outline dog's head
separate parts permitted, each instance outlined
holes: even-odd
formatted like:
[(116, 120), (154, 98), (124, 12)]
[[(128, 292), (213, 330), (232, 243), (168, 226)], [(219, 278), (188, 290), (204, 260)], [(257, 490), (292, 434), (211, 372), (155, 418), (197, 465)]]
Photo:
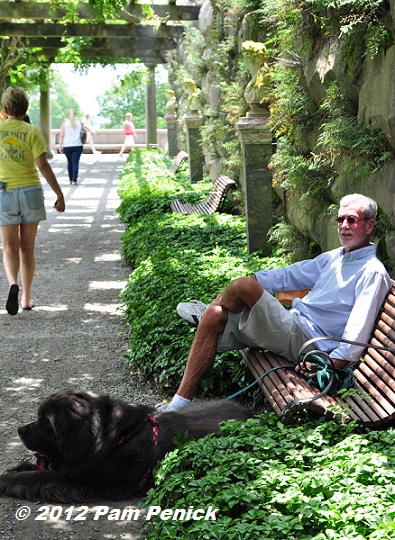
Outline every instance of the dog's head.
[(145, 417), (152, 412), (152, 408), (142, 405), (127, 404), (119, 400), (115, 400), (107, 396), (96, 396), (89, 393), (76, 390), (71, 390), (54, 394), (44, 400), (39, 407), (37, 420), (18, 429), (18, 433), (26, 447), (36, 453), (38, 467), (59, 470), (82, 469), (88, 466), (92, 466), (115, 448), (123, 437), (136, 431)]
[(50, 465), (54, 469), (61, 467), (64, 462), (72, 463), (80, 459), (92, 447), (94, 434), (92, 428), (95, 422), (94, 407), (97, 397), (88, 393), (76, 391), (68, 391), (51, 395), (42, 402), (39, 408), (37, 420), (24, 426), (19, 427), (18, 432), (26, 447), (37, 454), (37, 465), (41, 468), (46, 468)]

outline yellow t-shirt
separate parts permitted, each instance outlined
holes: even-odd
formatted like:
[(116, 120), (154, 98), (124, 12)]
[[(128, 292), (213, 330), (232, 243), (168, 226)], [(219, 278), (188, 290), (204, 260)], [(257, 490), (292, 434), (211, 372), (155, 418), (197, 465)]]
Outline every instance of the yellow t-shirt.
[(11, 189), (41, 184), (35, 162), (35, 158), (47, 152), (44, 139), (40, 129), (37, 127), (24, 121), (14, 120), (8, 119), (0, 123), (0, 181), (5, 182), (7, 189)]

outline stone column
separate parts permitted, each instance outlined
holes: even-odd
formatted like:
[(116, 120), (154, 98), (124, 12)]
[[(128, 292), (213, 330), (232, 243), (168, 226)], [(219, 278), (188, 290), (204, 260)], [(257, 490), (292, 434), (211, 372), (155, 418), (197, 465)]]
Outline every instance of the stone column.
[(146, 91), (146, 140), (147, 148), (149, 144), (157, 144), (157, 120), (156, 97), (155, 69), (155, 65), (148, 65), (149, 75)]
[(177, 116), (173, 115), (165, 115), (166, 125), (167, 123), (168, 145), (168, 151), (170, 157), (175, 157), (178, 152), (177, 131)]
[(201, 136), (202, 116), (200, 115), (186, 115), (184, 118), (186, 127), (187, 149), (191, 183), (195, 183), (203, 179), (203, 164), (204, 160), (202, 148)]
[(271, 255), (271, 247), (267, 240), (268, 232), (272, 225), (272, 176), (268, 168), (273, 151), (272, 134), (268, 124), (269, 113), (267, 104), (270, 96), (271, 85), (270, 74), (270, 68), (266, 61), (268, 56), (265, 45), (259, 42), (245, 41), (242, 45), (242, 53), (243, 59), (252, 77), (245, 90), (244, 97), (249, 107), (249, 111), (245, 117), (240, 118), (236, 125), (241, 143), (243, 164), (242, 175), (242, 185), (245, 196), (245, 210), (247, 225), (247, 241), (249, 253), (259, 252), (264, 256)]
[(52, 159), (53, 155), (51, 145), (51, 124), (50, 101), (50, 93), (49, 89), (40, 89), (40, 128), (43, 134), (47, 150), (47, 157)]
[(166, 103), (166, 111), (165, 118), (167, 126), (168, 144), (168, 152), (170, 157), (175, 157), (178, 152), (177, 129), (177, 102), (176, 98), (175, 93), (170, 87), (166, 91), (167, 102)]
[(245, 209), (247, 229), (247, 239), (248, 253), (259, 252), (264, 256), (269, 256), (272, 250), (267, 240), (267, 234), (272, 225), (272, 176), (268, 166), (273, 152), (272, 135), (271, 130), (267, 125), (269, 117), (241, 117), (236, 125), (241, 144), (243, 165), (242, 176), (242, 185), (245, 196)]

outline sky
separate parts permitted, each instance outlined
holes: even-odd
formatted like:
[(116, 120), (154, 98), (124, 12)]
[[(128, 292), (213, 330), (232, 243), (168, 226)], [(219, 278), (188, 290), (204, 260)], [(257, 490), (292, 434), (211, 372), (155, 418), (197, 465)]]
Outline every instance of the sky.
[(53, 64), (52, 68), (57, 70), (62, 77), (65, 83), (69, 86), (70, 92), (77, 100), (83, 112), (85, 113), (89, 112), (94, 123), (95, 127), (100, 127), (99, 106), (96, 98), (101, 95), (115, 83), (118, 76), (123, 76), (131, 72), (137, 64), (117, 64), (114, 66), (106, 66), (96, 65), (88, 68), (87, 72), (81, 73), (74, 71), (74, 64)]
[(133, 67), (123, 64), (118, 64), (114, 66), (104, 66), (98, 65), (89, 67), (87, 72), (81, 73), (74, 71), (74, 64), (54, 64), (52, 67), (58, 71), (64, 81), (68, 86), (71, 94), (75, 97), (84, 113), (89, 112), (92, 117), (97, 117), (99, 113), (99, 106), (96, 98), (101, 95), (115, 83), (118, 76), (123, 76), (132, 71)]

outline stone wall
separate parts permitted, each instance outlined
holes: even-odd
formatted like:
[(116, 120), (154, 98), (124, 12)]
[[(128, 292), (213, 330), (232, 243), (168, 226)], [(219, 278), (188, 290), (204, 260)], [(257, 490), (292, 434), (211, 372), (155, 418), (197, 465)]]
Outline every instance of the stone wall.
[[(382, 50), (373, 59), (366, 57), (357, 78), (353, 78), (348, 72), (345, 62), (341, 58), (336, 43), (325, 44), (320, 48), (312, 45), (304, 60), (305, 68), (304, 72), (305, 84), (308, 94), (317, 102), (321, 101), (326, 89), (331, 82), (337, 81), (342, 89), (346, 91), (353, 103), (357, 104), (359, 121), (368, 125), (373, 124), (385, 132), (395, 150), (395, 46)], [(395, 232), (395, 161), (391, 161), (379, 172), (357, 185), (351, 185), (348, 177), (340, 175), (330, 189), (329, 199), (337, 203), (345, 193), (358, 192), (366, 194), (377, 200), (381, 211), (385, 213)], [(287, 200), (284, 211), (299, 230), (312, 238), (325, 250), (338, 246), (337, 229), (331, 218), (323, 215), (306, 215), (300, 210), (298, 202), (284, 195), (282, 200)], [(242, 42), (247, 40), (264, 41), (262, 30), (257, 27), (249, 14), (241, 20), (237, 10), (226, 15), (226, 34), (237, 36), (239, 53)], [(205, 0), (200, 12), (199, 28), (206, 38), (206, 48), (203, 55), (208, 58), (212, 52), (210, 45), (210, 27), (218, 16), (213, 9), (210, 0)], [(208, 72), (202, 76), (201, 84), (203, 93), (211, 109), (218, 109), (220, 101), (220, 91), (212, 82), (212, 73)], [(218, 151), (218, 156), (206, 163), (211, 178), (217, 176), (223, 165), (223, 159)], [(388, 232), (385, 242), (388, 256), (395, 262), (395, 233)], [(390, 0), (390, 12), (385, 22), (395, 37), (395, 0)]]
[[(96, 149), (101, 151), (104, 153), (118, 153), (123, 145), (124, 139), (123, 129), (97, 129), (96, 133), (93, 137)], [(158, 146), (164, 151), (166, 151), (168, 146), (168, 138), (167, 129), (157, 129), (157, 136)], [(145, 129), (135, 129), (137, 136), (135, 143), (135, 148), (147, 148), (147, 138)], [(51, 150), (57, 153), (59, 144), (59, 129), (51, 129)], [(84, 144), (84, 151), (89, 152), (89, 144)]]

